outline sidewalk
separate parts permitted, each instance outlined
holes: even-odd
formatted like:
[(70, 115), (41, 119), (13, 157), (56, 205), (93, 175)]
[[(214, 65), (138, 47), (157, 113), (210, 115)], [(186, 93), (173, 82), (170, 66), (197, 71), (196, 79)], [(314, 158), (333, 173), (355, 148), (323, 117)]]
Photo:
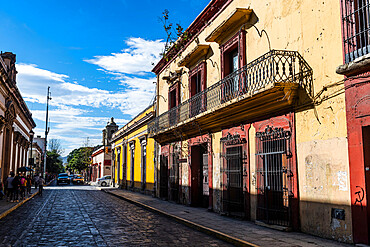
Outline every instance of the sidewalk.
[[(38, 188), (37, 191), (33, 185), (31, 188), (31, 193), (30, 195), (26, 195), (26, 199), (23, 200), (18, 202), (7, 202), (5, 197), (3, 200), (0, 200), (0, 219), (4, 218), (6, 216), (19, 207), (25, 203), (29, 200), (33, 198), (34, 196), (38, 194)], [(44, 186), (45, 187), (51, 184), (54, 180), (51, 180), (49, 183)]]
[(26, 195), (26, 199), (23, 200), (18, 202), (7, 202), (5, 198), (1, 200), (0, 201), (0, 219), (4, 217), (22, 205), (38, 193), (38, 189), (34, 189), (34, 186), (32, 186), (30, 195)]
[(220, 215), (216, 213), (207, 211), (208, 209), (191, 207), (173, 203), (149, 196), (120, 189), (108, 189), (110, 190), (101, 189), (105, 192), (137, 205), (175, 220), (188, 226), (238, 246), (271, 246), (275, 247), (302, 246), (308, 247), (319, 246), (331, 247), (344, 246), (354, 246), (349, 244), (345, 244), (297, 232), (284, 232), (260, 226), (248, 221), (243, 221)]

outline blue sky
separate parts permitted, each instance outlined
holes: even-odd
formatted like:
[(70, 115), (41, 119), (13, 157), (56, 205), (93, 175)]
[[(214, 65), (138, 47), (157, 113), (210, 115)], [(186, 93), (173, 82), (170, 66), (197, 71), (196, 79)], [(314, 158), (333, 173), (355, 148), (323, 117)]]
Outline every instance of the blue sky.
[(45, 1), (14, 0), (10, 1), (0, 0), (0, 50), (14, 52), (17, 56), (17, 84), (30, 110), (37, 125), (35, 133), (42, 136), (45, 130), (45, 109), (47, 86), (51, 87), (52, 98), (49, 110), (51, 126), (48, 138), (60, 139), (66, 155), (73, 149), (82, 146), (88, 136), (91, 145), (101, 144), (101, 131), (112, 116), (120, 127), (147, 106), (153, 100), (155, 75), (150, 72), (153, 66), (160, 58), (159, 54), (163, 48), (163, 41), (166, 35), (159, 19), (165, 8), (169, 10), (171, 23), (179, 23), (186, 29), (206, 6), (210, 0), (180, 0), (176, 1), (164, 0), (159, 1), (144, 0), (140, 1), (120, 0), (51, 0)]

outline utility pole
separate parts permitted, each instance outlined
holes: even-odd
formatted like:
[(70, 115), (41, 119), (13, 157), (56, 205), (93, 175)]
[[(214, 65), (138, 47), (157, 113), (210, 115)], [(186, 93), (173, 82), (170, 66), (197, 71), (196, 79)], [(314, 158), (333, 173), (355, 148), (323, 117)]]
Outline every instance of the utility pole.
[(46, 179), (46, 168), (47, 150), (47, 136), (49, 132), (48, 121), (48, 108), (49, 100), (53, 99), (51, 97), (50, 86), (48, 86), (47, 97), (46, 117), (45, 137), (44, 148), (44, 161), (43, 174), (43, 178)]

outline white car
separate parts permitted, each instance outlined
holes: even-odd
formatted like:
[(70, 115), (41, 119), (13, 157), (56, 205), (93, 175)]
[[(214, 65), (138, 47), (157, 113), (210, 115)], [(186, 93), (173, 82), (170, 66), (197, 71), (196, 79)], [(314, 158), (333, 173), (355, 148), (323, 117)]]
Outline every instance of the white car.
[(104, 176), (100, 178), (98, 178), (97, 182), (97, 186), (109, 186), (111, 183), (111, 175), (106, 175), (108, 176)]

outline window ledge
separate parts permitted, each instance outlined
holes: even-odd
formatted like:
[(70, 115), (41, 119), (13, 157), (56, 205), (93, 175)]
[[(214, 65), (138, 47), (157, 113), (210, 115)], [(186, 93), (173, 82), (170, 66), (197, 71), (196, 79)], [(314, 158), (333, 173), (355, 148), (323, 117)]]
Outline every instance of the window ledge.
[(370, 69), (370, 54), (368, 54), (358, 58), (351, 62), (341, 65), (336, 68), (336, 73), (339, 74), (347, 76), (357, 75), (367, 71)]

